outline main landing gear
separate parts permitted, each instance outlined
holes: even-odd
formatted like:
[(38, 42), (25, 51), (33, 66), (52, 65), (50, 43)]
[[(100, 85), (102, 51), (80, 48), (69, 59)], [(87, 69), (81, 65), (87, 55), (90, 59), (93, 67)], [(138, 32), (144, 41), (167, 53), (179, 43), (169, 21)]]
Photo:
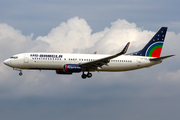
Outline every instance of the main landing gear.
[(84, 79), (88, 78), (86, 77), (91, 78), (92, 77), (92, 73), (89, 73), (89, 70), (87, 74), (84, 74), (84, 71), (81, 77)]

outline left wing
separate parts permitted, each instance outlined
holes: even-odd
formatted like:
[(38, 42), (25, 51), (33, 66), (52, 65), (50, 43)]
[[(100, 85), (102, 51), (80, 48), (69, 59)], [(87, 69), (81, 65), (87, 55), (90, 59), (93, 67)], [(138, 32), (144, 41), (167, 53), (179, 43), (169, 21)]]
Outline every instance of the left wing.
[(108, 62), (109, 64), (110, 60), (121, 55), (122, 55), (126, 53), (130, 43), (129, 41), (121, 52), (111, 56), (107, 57), (92, 61), (84, 63), (79, 64), (81, 65), (81, 69), (82, 67), (83, 69), (88, 71), (93, 70), (97, 70), (98, 66), (99, 67), (101, 68), (103, 65), (107, 65), (108, 67)]

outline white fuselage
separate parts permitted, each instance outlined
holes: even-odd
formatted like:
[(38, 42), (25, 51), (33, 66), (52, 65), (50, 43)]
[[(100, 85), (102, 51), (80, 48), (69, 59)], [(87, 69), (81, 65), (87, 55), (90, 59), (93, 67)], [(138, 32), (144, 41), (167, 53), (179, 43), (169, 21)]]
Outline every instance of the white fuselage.
[[(64, 65), (67, 64), (79, 64), (96, 60), (110, 56), (111, 55), (92, 54), (76, 54), (56, 53), (21, 53), (23, 54), (18, 54), (4, 61), (5, 64), (15, 69), (29, 69), (56, 70), (62, 70)], [(120, 56), (115, 58), (110, 60), (110, 61), (107, 65), (103, 65), (102, 67), (97, 69), (97, 71), (110, 71), (108, 72), (124, 71), (133, 70), (146, 67), (149, 67), (156, 64), (161, 63), (161, 61), (151, 61), (148, 59), (152, 57), (136, 56), (126, 55), (122, 55)]]

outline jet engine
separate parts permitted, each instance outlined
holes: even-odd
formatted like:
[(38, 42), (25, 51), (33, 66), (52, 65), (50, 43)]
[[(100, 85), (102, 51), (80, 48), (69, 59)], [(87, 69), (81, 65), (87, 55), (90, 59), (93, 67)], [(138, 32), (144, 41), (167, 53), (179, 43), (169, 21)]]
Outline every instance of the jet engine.
[(81, 72), (81, 66), (78, 64), (65, 64), (64, 67), (64, 72)]

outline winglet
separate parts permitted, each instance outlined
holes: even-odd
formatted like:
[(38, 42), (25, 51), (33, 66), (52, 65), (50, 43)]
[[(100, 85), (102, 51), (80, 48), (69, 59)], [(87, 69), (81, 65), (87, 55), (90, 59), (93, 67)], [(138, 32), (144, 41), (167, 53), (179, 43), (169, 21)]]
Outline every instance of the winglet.
[(120, 53), (117, 54), (121, 54), (119, 55), (124, 54), (127, 52), (127, 51), (130, 44), (130, 42), (128, 42), (124, 48)]

